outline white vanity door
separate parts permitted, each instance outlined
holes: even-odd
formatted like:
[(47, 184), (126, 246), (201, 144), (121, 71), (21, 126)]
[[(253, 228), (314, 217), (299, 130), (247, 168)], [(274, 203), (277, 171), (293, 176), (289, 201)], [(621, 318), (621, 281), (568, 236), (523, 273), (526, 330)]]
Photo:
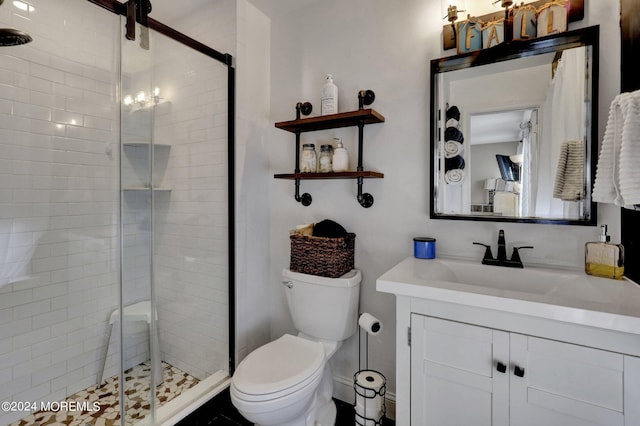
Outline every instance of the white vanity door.
[(624, 356), (624, 382), (625, 426), (636, 426), (640, 425), (640, 358), (632, 356)]
[[(411, 314), (411, 424), (423, 426), (458, 426), (463, 425), (486, 426), (496, 425), (500, 426), (509, 424), (509, 333), (481, 327), (414, 314)], [(498, 361), (506, 367), (505, 374), (497, 371)]]
[[(511, 426), (519, 426), (560, 425), (565, 426), (624, 426), (623, 379), (623, 355), (581, 346), (512, 333), (511, 338), (511, 366), (510, 370), (511, 384)], [(519, 375), (515, 374), (517, 366)]]

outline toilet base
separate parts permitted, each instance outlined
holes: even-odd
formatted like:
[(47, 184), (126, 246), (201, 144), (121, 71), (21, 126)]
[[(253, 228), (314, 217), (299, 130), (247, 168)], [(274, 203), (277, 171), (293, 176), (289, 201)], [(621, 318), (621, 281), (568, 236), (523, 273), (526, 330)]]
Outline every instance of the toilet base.
[(320, 426), (331, 426), (335, 425), (335, 421), (337, 416), (337, 409), (335, 404), (333, 400), (331, 400), (328, 405), (327, 403), (323, 408), (318, 414), (317, 418), (313, 424)]
[[(334, 426), (337, 414), (337, 408), (332, 398), (333, 390), (333, 377), (331, 368), (329, 362), (327, 362), (324, 369), (322, 378), (312, 402), (309, 407), (301, 417), (288, 422), (276, 426)], [(257, 422), (255, 426), (260, 426)]]

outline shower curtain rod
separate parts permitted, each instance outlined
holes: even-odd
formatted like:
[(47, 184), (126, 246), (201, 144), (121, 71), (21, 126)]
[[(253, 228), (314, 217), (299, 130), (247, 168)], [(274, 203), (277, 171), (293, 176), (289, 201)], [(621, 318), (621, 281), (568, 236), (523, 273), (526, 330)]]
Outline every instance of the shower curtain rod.
[[(148, 23), (150, 28), (168, 37), (193, 49), (218, 61), (230, 67), (232, 66), (232, 55), (226, 53), (222, 53), (158, 21), (149, 16)], [(119, 15), (126, 16), (126, 3), (122, 3), (116, 0), (86, 0), (101, 7), (111, 12)]]

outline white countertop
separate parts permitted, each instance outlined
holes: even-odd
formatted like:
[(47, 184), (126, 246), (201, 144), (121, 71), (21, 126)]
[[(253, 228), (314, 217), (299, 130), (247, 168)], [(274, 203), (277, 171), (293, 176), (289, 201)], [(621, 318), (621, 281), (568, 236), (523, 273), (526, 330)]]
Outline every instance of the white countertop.
[(399, 263), (377, 279), (376, 289), (381, 292), (411, 297), (478, 307), (526, 315), (640, 335), (640, 286), (629, 280), (615, 280), (590, 276), (580, 271), (531, 267), (526, 266), (522, 269), (483, 265), (479, 262), (442, 258), (430, 260), (409, 257)]

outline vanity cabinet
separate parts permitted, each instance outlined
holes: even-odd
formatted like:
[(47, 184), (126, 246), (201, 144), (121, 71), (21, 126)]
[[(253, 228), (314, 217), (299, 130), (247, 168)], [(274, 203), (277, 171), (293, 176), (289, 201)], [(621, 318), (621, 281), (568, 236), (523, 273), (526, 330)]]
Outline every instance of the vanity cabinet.
[(509, 335), (504, 332), (421, 315), (413, 314), (411, 318), (412, 339), (411, 344), (411, 425), (474, 425), (479, 426), (508, 425), (509, 407), (509, 379), (506, 373), (498, 373), (495, 368), (498, 362), (504, 363), (505, 371), (508, 367), (509, 347)]
[(376, 290), (396, 296), (396, 426), (494, 425), (533, 426), (640, 426), (640, 286), (628, 280), (616, 281), (587, 275), (581, 270), (554, 269), (528, 265), (519, 270), (483, 265), (478, 261), (441, 258), (429, 260), (408, 257), (376, 279)]
[(620, 426), (640, 424), (640, 418), (625, 418), (625, 392), (633, 393), (640, 385), (639, 358), (593, 348), (416, 314), (411, 314), (411, 425), (505, 425)]

